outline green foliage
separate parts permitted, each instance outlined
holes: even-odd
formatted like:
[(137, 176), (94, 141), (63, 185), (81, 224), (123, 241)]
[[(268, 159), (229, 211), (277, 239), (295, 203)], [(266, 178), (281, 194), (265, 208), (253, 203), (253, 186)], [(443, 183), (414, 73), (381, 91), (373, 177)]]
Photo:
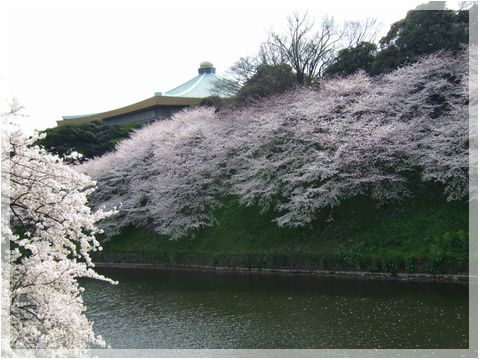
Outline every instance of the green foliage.
[(400, 66), (405, 60), (401, 54), (400, 50), (396, 47), (392, 45), (385, 48), (378, 52), (370, 66), (370, 73), (374, 74), (378, 74), (391, 71)]
[(296, 83), (296, 78), (290, 66), (286, 64), (274, 65), (263, 64), (257, 67), (256, 72), (246, 83), (240, 90), (236, 98), (241, 103), (253, 101), (265, 97), (282, 92), (293, 87)]
[(333, 75), (339, 75), (343, 76), (352, 74), (357, 71), (360, 70), (370, 71), (371, 65), (375, 59), (376, 45), (368, 42), (362, 42), (355, 47), (348, 48), (340, 50), (334, 61), (325, 69), (324, 74), (328, 76)]
[(405, 268), (403, 257), (401, 254), (395, 254), (391, 256), (385, 261), (384, 270), (384, 271), (389, 273), (393, 275), (395, 275), (399, 272)]
[(414, 61), (416, 57), (442, 50), (459, 51), (463, 44), (468, 44), (468, 12), (464, 11), (460, 11), (446, 10), (444, 2), (440, 2), (441, 11), (436, 5), (436, 10), (410, 10), (405, 18), (393, 24), (386, 36), (381, 39), (380, 44), (382, 49), (376, 56), (371, 68), (371, 72), (375, 74), (390, 71), (402, 64)]
[(38, 144), (43, 146), (50, 152), (63, 157), (75, 151), (80, 153), (87, 159), (103, 155), (105, 153), (113, 150), (116, 144), (121, 140), (128, 137), (133, 130), (141, 126), (139, 123), (128, 123), (121, 125), (110, 126), (100, 122), (91, 122), (84, 124), (67, 124), (45, 130), (46, 137), (39, 140)]
[(222, 105), (223, 99), (218, 96), (211, 96), (200, 100), (202, 101), (198, 104), (201, 106), (212, 106), (216, 108), (217, 108)]
[(292, 71), (291, 67), (287, 64), (274, 65), (262, 64), (255, 68), (255, 72), (248, 78), (243, 86), (238, 89), (236, 96), (229, 98), (222, 98), (218, 96), (212, 96), (202, 99), (198, 106), (214, 107), (216, 112), (228, 110), (260, 99), (272, 95), (280, 93), (293, 87), (296, 83), (295, 75)]
[(406, 18), (394, 24), (393, 24), (389, 32), (381, 41), (382, 47), (395, 46), (407, 57), (422, 54), (431, 53), (442, 49), (459, 50), (460, 44), (466, 44), (468, 41), (468, 32), (463, 18), (459, 18), (457, 12), (450, 10), (414, 10), (408, 12)]
[(213, 107), (215, 108), (215, 112), (220, 112), (218, 111), (226, 110), (236, 105), (236, 98), (223, 98), (216, 96), (211, 96), (201, 100), (199, 104), (199, 106)]
[(194, 236), (173, 241), (164, 236), (154, 234), (147, 228), (125, 228), (120, 235), (105, 243), (102, 257), (112, 253), (137, 254), (142, 253), (161, 262), (168, 258), (169, 264), (184, 263), (221, 266), (306, 268), (330, 270), (373, 271), (395, 274), (401, 272), (459, 273), (467, 271), (468, 261), (468, 203), (459, 201), (447, 202), (440, 197), (432, 185), (415, 190), (410, 200), (400, 205), (388, 205), (378, 208), (366, 197), (355, 197), (333, 211), (333, 221), (327, 222), (330, 211), (323, 211), (315, 222), (303, 228), (290, 229), (280, 228), (271, 221), (275, 215), (272, 209), (260, 215), (258, 208), (240, 206), (236, 198), (223, 199), (224, 207), (217, 210), (216, 215), (217, 225), (197, 232)]

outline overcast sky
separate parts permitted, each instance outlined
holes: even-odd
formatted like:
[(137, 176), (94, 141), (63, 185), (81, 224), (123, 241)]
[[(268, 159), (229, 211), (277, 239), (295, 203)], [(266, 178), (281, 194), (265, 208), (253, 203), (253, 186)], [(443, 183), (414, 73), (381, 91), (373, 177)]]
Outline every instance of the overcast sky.
[(35, 1), (11, 0), (2, 2), (0, 25), (3, 39), (0, 71), (2, 108), (8, 98), (16, 97), (24, 107), (29, 117), (22, 120), (26, 129), (53, 127), (61, 116), (103, 112), (151, 97), (157, 91), (165, 92), (197, 75), (197, 68), (201, 61), (208, 60), (214, 63), (218, 74), (222, 75), (240, 56), (254, 55), (269, 30), (283, 30), (287, 16), (295, 11), (300, 12), (308, 11), (312, 17), (319, 20), (325, 15), (331, 15), (339, 22), (375, 17), (384, 24), (382, 35), (386, 33), (390, 24), (404, 17), (407, 11), (426, 1), (410, 0), (389, 1), (385, 0), (330, 1), (308, 0), (271, 1), (261, 0), (222, 1), (166, 0), (149, 1), (143, 0), (122, 1), (90, 0), (75, 1), (65, 0), (47, 0)]

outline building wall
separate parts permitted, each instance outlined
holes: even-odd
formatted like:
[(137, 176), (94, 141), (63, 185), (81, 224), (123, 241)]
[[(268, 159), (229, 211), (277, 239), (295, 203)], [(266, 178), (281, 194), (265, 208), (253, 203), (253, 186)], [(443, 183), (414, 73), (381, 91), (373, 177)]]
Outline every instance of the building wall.
[(131, 122), (151, 122), (155, 120), (162, 119), (170, 118), (174, 114), (179, 111), (185, 108), (187, 106), (174, 106), (171, 105), (167, 106), (161, 106), (154, 108), (126, 114), (104, 119), (104, 122), (109, 125), (119, 125)]
[(155, 109), (156, 113), (156, 117), (157, 119), (161, 119), (170, 118), (171, 116), (187, 107), (187, 106), (170, 105), (168, 106), (164, 106), (158, 107)]

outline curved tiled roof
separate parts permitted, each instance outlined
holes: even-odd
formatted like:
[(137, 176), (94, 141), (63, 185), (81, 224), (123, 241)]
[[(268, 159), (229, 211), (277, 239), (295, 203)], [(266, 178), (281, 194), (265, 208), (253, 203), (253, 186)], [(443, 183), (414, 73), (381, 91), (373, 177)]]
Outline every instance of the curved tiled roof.
[[(60, 125), (66, 123), (83, 123), (98, 120), (104, 120), (115, 116), (119, 116), (159, 106), (188, 106), (198, 104), (204, 98), (211, 96), (230, 97), (234, 95), (236, 91), (236, 85), (229, 81), (215, 74), (215, 68), (211, 62), (205, 61), (200, 64), (198, 71), (199, 75), (167, 92), (163, 93), (157, 92), (154, 97), (117, 109), (100, 113), (84, 115), (68, 116), (63, 116), (62, 119), (56, 122)], [(224, 82), (222, 86), (218, 87), (216, 86)]]
[(211, 96), (229, 97), (235, 94), (224, 90), (220, 91), (221, 90), (216, 89), (217, 84), (227, 80), (213, 73), (202, 73), (181, 85), (163, 94), (165, 96), (183, 97), (190, 98), (203, 98)]

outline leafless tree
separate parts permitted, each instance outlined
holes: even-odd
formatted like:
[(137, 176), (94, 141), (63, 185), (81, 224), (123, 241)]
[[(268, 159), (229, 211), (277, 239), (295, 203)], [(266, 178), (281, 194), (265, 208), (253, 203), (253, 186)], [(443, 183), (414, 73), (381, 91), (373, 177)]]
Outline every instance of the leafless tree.
[(237, 81), (233, 81), (229, 79), (225, 78), (221, 79), (218, 79), (214, 84), (212, 91), (213, 96), (224, 97), (229, 97), (234, 95), (237, 93), (241, 86)]
[(345, 43), (346, 47), (353, 47), (358, 46), (361, 42), (365, 42), (376, 43), (379, 33), (382, 24), (374, 18), (368, 18), (358, 21), (349, 21), (345, 23), (344, 27), (345, 33)]
[(244, 85), (256, 72), (258, 66), (263, 64), (274, 65), (279, 65), (288, 62), (277, 49), (269, 46), (265, 42), (260, 45), (258, 53), (254, 56), (248, 56), (242, 57), (229, 68), (226, 75), (229, 80), (239, 86)]
[(333, 57), (337, 46), (344, 35), (344, 31), (339, 30), (333, 18), (326, 16), (322, 20), (317, 31), (314, 22), (307, 13), (301, 14), (295, 13), (287, 19), (287, 30), (285, 34), (281, 34), (276, 32), (271, 32), (267, 41), (264, 46), (268, 53), (278, 54), (278, 58), (291, 65), (296, 74), (298, 83), (303, 84), (309, 83), (316, 79), (321, 73), (323, 69)]
[(23, 110), (26, 108), (22, 105), (21, 105), (17, 98), (16, 99), (15, 97), (11, 99), (6, 101), (6, 110), (1, 113), (1, 117), (4, 118), (9, 118), (14, 116), (16, 117), (20, 116), (22, 117), (26, 117), (29, 115), (23, 114)]
[(268, 42), (263, 42), (260, 46), (260, 48), (256, 57), (258, 64), (266, 64), (275, 66), (278, 65), (288, 63), (288, 59), (282, 51), (278, 48), (271, 46), (269, 46)]
[(258, 57), (246, 56), (247, 57), (242, 57), (236, 62), (228, 69), (227, 74), (228, 78), (237, 83), (241, 85), (245, 84), (248, 79), (252, 77), (255, 73), (256, 69), (260, 63)]
[(259, 64), (258, 62), (258, 58), (249, 56), (245, 56), (247, 57), (242, 57), (231, 66), (227, 71), (224, 78), (215, 82), (212, 89), (212, 93), (216, 96), (220, 96), (228, 94), (231, 95), (235, 94), (246, 82), (250, 78), (255, 74), (256, 69)]
[(266, 41), (261, 44), (258, 53), (254, 56), (241, 57), (227, 72), (228, 78), (240, 86), (244, 85), (255, 73), (259, 65), (263, 64), (274, 65), (287, 64), (291, 66), (296, 75), (297, 82), (302, 85), (311, 83), (320, 77), (324, 69), (335, 57), (339, 49), (347, 47), (356, 46), (364, 41), (375, 42), (379, 32), (381, 24), (375, 19), (369, 18), (359, 21), (346, 22), (343, 27), (337, 25), (332, 17), (326, 16), (322, 18), (318, 27), (306, 11), (304, 14), (295, 13), (288, 17), (286, 31), (282, 33), (271, 31)]

